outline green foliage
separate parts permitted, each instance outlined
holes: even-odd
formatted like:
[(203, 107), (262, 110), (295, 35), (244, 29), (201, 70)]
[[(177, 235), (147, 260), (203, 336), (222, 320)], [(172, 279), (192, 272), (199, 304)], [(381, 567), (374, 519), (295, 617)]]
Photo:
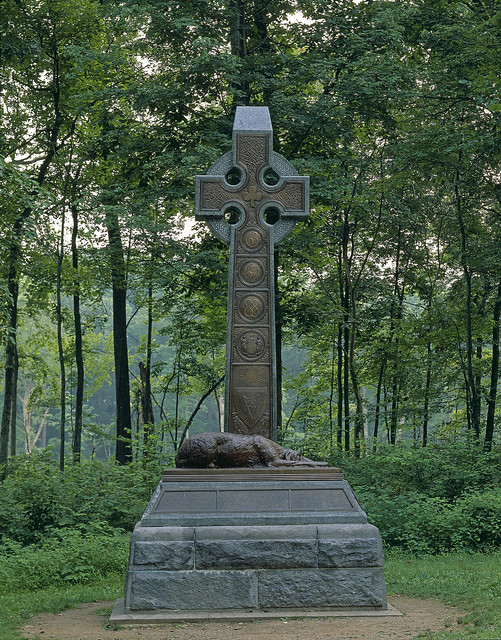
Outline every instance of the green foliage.
[(332, 455), (329, 461), (332, 466), (341, 467), (348, 480), (355, 486), (393, 491), (397, 494), (412, 491), (432, 497), (438, 497), (450, 500), (460, 497), (466, 492), (493, 487), (501, 487), (501, 447), (495, 447), (489, 452), (485, 452), (475, 441), (459, 440), (423, 447), (415, 447), (403, 444), (395, 446), (380, 445), (376, 452), (369, 450), (364, 452), (363, 462), (350, 456), (339, 454)]
[(0, 595), (5, 595), (20, 591), (35, 590), (52, 586), (60, 586), (72, 584), (84, 584), (96, 582), (113, 574), (124, 574), (128, 559), (129, 545), (128, 536), (116, 530), (103, 532), (103, 528), (88, 526), (85, 534), (76, 529), (63, 529), (51, 531), (51, 536), (44, 538), (43, 543), (24, 547), (18, 543), (7, 540), (0, 544)]
[(400, 446), (380, 448), (377, 453), (367, 451), (363, 462), (345, 456), (333, 457), (333, 466), (340, 466), (368, 515), (369, 521), (378, 527), (387, 548), (397, 547), (416, 554), (441, 553), (465, 549), (471, 551), (495, 549), (501, 547), (501, 452), (498, 446), (490, 452), (484, 452), (475, 442), (459, 442), (421, 448)]
[(497, 549), (501, 546), (501, 488), (467, 494), (451, 503), (443, 498), (427, 496), (413, 491), (396, 494), (388, 489), (371, 493), (356, 488), (356, 494), (367, 514), (370, 522), (379, 528), (384, 542), (387, 548), (396, 547), (415, 554), (444, 553), (461, 550), (482, 551)]
[(0, 529), (2, 537), (25, 544), (42, 543), (47, 536), (51, 537), (56, 531), (58, 536), (65, 529), (79, 530), (84, 536), (102, 529), (104, 533), (112, 528), (129, 532), (142, 515), (160, 476), (160, 469), (153, 463), (147, 466), (135, 465), (124, 468), (107, 463), (88, 461), (80, 465), (68, 466), (65, 473), (61, 473), (50, 451), (30, 456), (20, 456), (10, 460), (0, 494)]

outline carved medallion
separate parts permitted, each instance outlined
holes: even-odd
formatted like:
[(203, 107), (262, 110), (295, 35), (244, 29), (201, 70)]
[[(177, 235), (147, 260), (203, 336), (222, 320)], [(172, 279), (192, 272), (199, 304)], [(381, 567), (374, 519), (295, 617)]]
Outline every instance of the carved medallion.
[(238, 307), (238, 311), (243, 320), (250, 322), (256, 322), (263, 318), (266, 308), (265, 303), (262, 297), (256, 294), (252, 294), (250, 295), (246, 295), (239, 300)]
[(243, 282), (249, 286), (257, 285), (261, 283), (265, 276), (265, 272), (262, 263), (255, 260), (247, 260), (241, 264), (239, 271), (240, 278)]
[(255, 251), (259, 250), (262, 246), (264, 242), (264, 237), (261, 231), (258, 228), (252, 227), (244, 231), (241, 238), (241, 241), (245, 248), (246, 248), (250, 251)]
[(264, 354), (266, 347), (266, 342), (262, 332), (252, 330), (250, 331), (246, 331), (239, 336), (236, 346), (240, 355), (244, 358), (252, 360), (260, 358)]

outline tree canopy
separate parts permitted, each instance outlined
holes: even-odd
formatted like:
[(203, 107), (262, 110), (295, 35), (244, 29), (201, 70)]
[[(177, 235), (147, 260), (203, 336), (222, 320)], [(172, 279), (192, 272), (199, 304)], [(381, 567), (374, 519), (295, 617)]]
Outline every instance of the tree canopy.
[(1, 0), (0, 120), (0, 338), (2, 342), (0, 465), (17, 453), (51, 445), (60, 462), (115, 457), (119, 463), (156, 457), (167, 461), (187, 433), (219, 429), (222, 422), (228, 249), (193, 219), (194, 177), (230, 148), (233, 117), (237, 105), (268, 105), (274, 128), (274, 148), (311, 180), (311, 214), (279, 248), (277, 314), (282, 360), (281, 440), (319, 457), (404, 441), (424, 446), (436, 440), (469, 439), (490, 450), (499, 432), (499, 328), (501, 309), (501, 80), (501, 2), (497, 0), (344, 0), (334, 3), (323, 0), (108, 0)]

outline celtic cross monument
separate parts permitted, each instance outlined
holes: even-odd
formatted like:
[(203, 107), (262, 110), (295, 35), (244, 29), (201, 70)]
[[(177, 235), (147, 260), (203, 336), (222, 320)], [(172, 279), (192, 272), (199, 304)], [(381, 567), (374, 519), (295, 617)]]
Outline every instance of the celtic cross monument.
[(274, 246), (291, 232), (297, 220), (306, 218), (308, 214), (309, 178), (300, 175), (285, 158), (272, 150), (272, 125), (267, 107), (237, 107), (233, 129), (233, 148), (213, 165), (206, 175), (196, 177), (195, 211), (197, 220), (205, 220), (214, 234), (230, 246), (230, 256), (225, 403), (225, 431), (249, 435), (258, 434), (275, 440), (277, 419), (277, 389), (274, 305)]
[[(361, 615), (400, 615), (388, 609), (384, 582), (382, 541), (377, 529), (367, 523), (367, 518), (340, 469), (297, 463), (298, 458), (278, 458), (249, 465), (207, 464), (203, 447), (210, 435), (224, 453), (225, 442), (249, 443), (249, 439), (229, 434), (260, 435), (275, 440), (277, 404), (274, 315), (274, 246), (289, 234), (298, 220), (308, 217), (308, 177), (299, 176), (290, 163), (272, 150), (272, 128), (267, 107), (238, 107), (235, 116), (232, 151), (222, 156), (196, 183), (196, 213), (230, 249), (225, 425), (227, 435), (204, 433), (189, 439), (178, 450), (194, 442), (192, 464), (166, 469), (145, 513), (132, 534), (124, 598), (117, 601), (110, 620), (119, 623), (134, 623), (216, 620), (257, 619), (290, 615), (343, 615), (342, 609)], [(278, 444), (264, 442), (265, 447), (281, 449)], [(251, 438), (251, 446), (262, 440)]]

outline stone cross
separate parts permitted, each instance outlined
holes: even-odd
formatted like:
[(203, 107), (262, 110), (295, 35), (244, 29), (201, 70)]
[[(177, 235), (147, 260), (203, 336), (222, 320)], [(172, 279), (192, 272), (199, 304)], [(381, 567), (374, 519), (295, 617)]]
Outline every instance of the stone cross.
[(196, 176), (195, 213), (197, 219), (206, 221), (214, 234), (230, 246), (230, 256), (225, 404), (225, 431), (244, 434), (260, 434), (275, 441), (277, 418), (277, 389), (274, 304), (274, 246), (291, 232), (297, 220), (308, 216), (309, 178), (300, 175), (286, 159), (272, 150), (272, 125), (267, 107), (237, 107), (233, 130), (233, 148), (213, 165), (205, 176)]

